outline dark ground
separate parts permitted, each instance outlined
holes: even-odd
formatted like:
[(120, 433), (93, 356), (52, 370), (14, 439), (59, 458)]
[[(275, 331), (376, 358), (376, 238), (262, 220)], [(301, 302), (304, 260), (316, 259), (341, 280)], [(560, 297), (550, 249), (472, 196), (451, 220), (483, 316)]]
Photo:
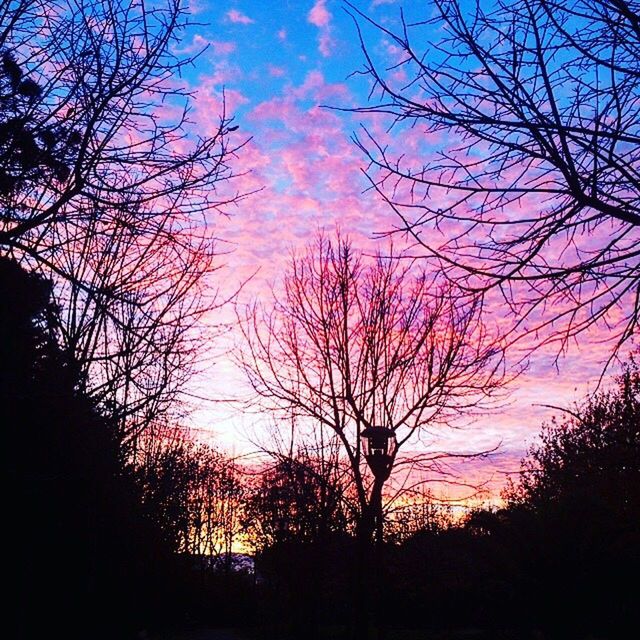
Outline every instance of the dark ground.
[[(549, 636), (539, 632), (527, 633), (520, 631), (507, 630), (501, 631), (485, 631), (474, 629), (465, 629), (445, 632), (420, 629), (396, 629), (387, 631), (379, 637), (371, 636), (376, 640), (552, 640)], [(195, 629), (187, 631), (164, 634), (157, 636), (152, 640), (305, 640), (304, 638), (296, 639), (286, 636), (267, 634), (262, 630), (252, 629)], [(326, 628), (319, 636), (320, 640), (343, 640), (348, 637), (344, 629), (336, 628)], [(608, 640), (596, 635), (576, 637), (572, 640)]]

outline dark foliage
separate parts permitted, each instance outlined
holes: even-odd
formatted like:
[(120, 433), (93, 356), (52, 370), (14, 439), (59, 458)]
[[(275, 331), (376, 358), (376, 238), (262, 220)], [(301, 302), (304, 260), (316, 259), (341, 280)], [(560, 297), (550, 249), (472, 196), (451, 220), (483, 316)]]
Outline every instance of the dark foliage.
[(62, 182), (69, 177), (70, 167), (81, 139), (79, 134), (55, 118), (48, 118), (40, 100), (42, 91), (39, 85), (25, 74), (23, 69), (10, 51), (0, 51), (0, 195), (5, 215), (11, 219), (9, 201), (4, 200), (34, 181), (47, 182), (51, 180)]
[(258, 554), (256, 560), (258, 607), (256, 612), (258, 624), (273, 638), (317, 638), (321, 627), (349, 624), (351, 616), (354, 563), (356, 551), (356, 540), (345, 534), (334, 533), (313, 542), (298, 541), (291, 539), (275, 543)]
[(619, 379), (617, 387), (612, 391), (598, 393), (563, 421), (553, 420), (550, 425), (543, 428), (540, 445), (533, 447), (524, 463), (520, 481), (506, 493), (513, 506), (521, 506), (541, 513), (574, 503), (587, 504), (592, 508), (607, 508), (617, 519), (629, 517), (640, 510), (640, 369), (637, 363), (632, 359)]
[(322, 461), (289, 457), (284, 457), (274, 467), (263, 472), (259, 484), (248, 498), (245, 507), (245, 524), (258, 548), (265, 548), (277, 543), (291, 542), (302, 543), (322, 543), (333, 535), (346, 533), (350, 519), (345, 506), (345, 487), (340, 485), (336, 469), (325, 470)]
[(525, 461), (519, 482), (506, 493), (511, 503), (505, 514), (508, 526), (529, 538), (528, 548), (533, 562), (531, 575), (538, 583), (542, 609), (550, 620), (561, 612), (564, 619), (574, 619), (587, 628), (609, 631), (631, 620), (637, 594), (628, 587), (636, 581), (640, 570), (640, 369), (632, 358), (614, 390), (596, 394), (563, 421), (556, 421), (543, 429), (540, 445), (533, 448)]
[(80, 382), (77, 365), (63, 355), (52, 336), (56, 313), (49, 301), (50, 286), (39, 277), (26, 273), (14, 262), (2, 257), (0, 267), (0, 417), (5, 437), (3, 460), (7, 490), (5, 520), (11, 533), (6, 557), (12, 631), (9, 638), (35, 638), (45, 634), (69, 638), (126, 637), (127, 633), (147, 624), (152, 610), (155, 618), (164, 609), (157, 605), (170, 595), (162, 590), (171, 583), (168, 548), (162, 544), (140, 508), (138, 491), (121, 464), (112, 422), (97, 411), (92, 401), (78, 391)]
[[(376, 623), (383, 627), (420, 629), (437, 637), (457, 637), (461, 629), (475, 629), (482, 638), (619, 638), (634, 619), (637, 601), (636, 583), (640, 570), (640, 371), (632, 359), (614, 389), (594, 395), (564, 419), (544, 428), (539, 443), (524, 462), (520, 480), (507, 491), (507, 505), (499, 510), (477, 510), (460, 523), (429, 527), (396, 544), (387, 544), (368, 559), (381, 584), (381, 594), (371, 594)], [(303, 543), (292, 538), (272, 545), (258, 557), (259, 594), (263, 607), (258, 619), (277, 636), (299, 637), (301, 615), (309, 625), (349, 627), (350, 577), (356, 550), (355, 540), (345, 537), (323, 543)]]

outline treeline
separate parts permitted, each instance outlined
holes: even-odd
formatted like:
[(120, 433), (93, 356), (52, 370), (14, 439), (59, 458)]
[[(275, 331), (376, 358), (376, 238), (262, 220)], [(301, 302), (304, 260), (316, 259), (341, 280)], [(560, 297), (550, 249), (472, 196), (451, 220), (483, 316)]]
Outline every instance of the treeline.
[(209, 478), (216, 477), (216, 492), (224, 483), (226, 463), (212, 450), (196, 447), (173, 428), (184, 413), (182, 392), (216, 328), (205, 328), (201, 318), (219, 306), (211, 279), (218, 266), (213, 223), (226, 204), (236, 203), (243, 196), (226, 184), (234, 178), (229, 160), (240, 145), (230, 143), (231, 121), (223, 112), (198, 134), (189, 118), (192, 92), (175, 80), (193, 59), (172, 52), (190, 21), (182, 0), (152, 3), (117, 0), (11, 0), (0, 5), (0, 419), (6, 439), (3, 456), (7, 498), (8, 636), (29, 639), (47, 636), (127, 638), (142, 629), (182, 620), (192, 593), (191, 569), (178, 557), (197, 545), (206, 553), (213, 544), (207, 521), (194, 530), (194, 502), (213, 504)]
[[(51, 284), (4, 258), (0, 260), (1, 332), (1, 410), (7, 436), (4, 465), (8, 475), (8, 521), (16, 524), (8, 563), (17, 579), (11, 595), (17, 637), (33, 637), (50, 629), (64, 629), (68, 637), (80, 636), (90, 627), (93, 635), (124, 637), (140, 629), (194, 622), (231, 625), (238, 621), (295, 636), (331, 624), (349, 626), (353, 586), (358, 502), (335, 442), (305, 443), (270, 454), (270, 461), (248, 467), (189, 437), (183, 429), (166, 426), (147, 430), (137, 438), (135, 452), (124, 455), (116, 420), (83, 391), (81, 367), (60, 348), (55, 335), (58, 311), (50, 299)], [(640, 567), (640, 369), (632, 357), (613, 391), (597, 393), (563, 418), (546, 426), (504, 496), (504, 508), (474, 511), (460, 520), (426, 493), (388, 504), (384, 546), (369, 559), (379, 575), (379, 592), (370, 602), (376, 623), (393, 627), (554, 629), (561, 634), (598, 631), (606, 636), (629, 619), (636, 600), (632, 585)], [(235, 549), (255, 553), (255, 570), (237, 571)]]
[[(637, 607), (637, 579), (640, 569), (640, 368), (632, 358), (614, 389), (590, 396), (582, 405), (544, 427), (538, 443), (531, 448), (518, 473), (504, 492), (502, 508), (473, 510), (460, 520), (428, 500), (410, 506), (411, 526), (403, 528), (397, 516), (386, 523), (384, 547), (369, 559), (377, 570), (379, 591), (371, 601), (370, 619), (380, 627), (426, 629), (436, 632), (467, 629), (485, 630), (489, 637), (506, 630), (513, 637), (594, 637), (622, 637)], [(264, 620), (272, 620), (274, 633), (299, 637), (306, 624), (305, 638), (324, 626), (349, 625), (355, 543), (348, 530), (340, 527), (342, 515), (332, 518), (334, 530), (326, 523), (316, 537), (286, 535), (264, 548), (257, 558), (258, 573), (264, 576), (266, 593), (271, 595)], [(297, 526), (307, 530), (308, 510)]]
[(640, 370), (633, 360), (612, 391), (595, 394), (573, 413), (544, 427), (538, 444), (531, 448), (521, 471), (504, 493), (505, 507), (494, 510), (481, 510), (471, 513), (462, 524), (442, 532), (416, 535), (403, 549), (398, 549), (390, 566), (393, 574), (414, 585), (394, 604), (410, 617), (411, 603), (423, 602), (436, 624), (542, 630), (546, 637), (622, 637), (632, 619), (637, 603), (636, 583), (640, 564)]

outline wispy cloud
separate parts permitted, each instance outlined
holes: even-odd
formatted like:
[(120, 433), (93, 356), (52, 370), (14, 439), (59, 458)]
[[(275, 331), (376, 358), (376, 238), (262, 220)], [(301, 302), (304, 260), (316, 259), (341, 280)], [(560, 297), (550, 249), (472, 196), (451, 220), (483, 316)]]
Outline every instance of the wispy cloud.
[(226, 13), (226, 17), (230, 23), (240, 24), (247, 25), (256, 22), (248, 16), (244, 14), (236, 9), (231, 9)]
[(209, 44), (213, 50), (216, 55), (227, 55), (231, 53), (236, 50), (236, 45), (234, 42), (218, 41), (210, 41)]
[(330, 57), (333, 45), (333, 40), (331, 36), (328, 32), (320, 33), (319, 40), (318, 49), (323, 57)]
[(326, 5), (326, 0), (317, 0), (307, 15), (307, 21), (317, 27), (320, 31), (318, 38), (318, 50), (323, 57), (329, 57), (334, 43), (331, 34), (331, 27), (332, 15)]
[(183, 55), (191, 55), (200, 53), (206, 49), (211, 49), (216, 56), (225, 56), (231, 54), (236, 50), (237, 46), (235, 42), (229, 41), (211, 40), (200, 34), (197, 33), (193, 35), (191, 42), (181, 47), (175, 47), (174, 52)]

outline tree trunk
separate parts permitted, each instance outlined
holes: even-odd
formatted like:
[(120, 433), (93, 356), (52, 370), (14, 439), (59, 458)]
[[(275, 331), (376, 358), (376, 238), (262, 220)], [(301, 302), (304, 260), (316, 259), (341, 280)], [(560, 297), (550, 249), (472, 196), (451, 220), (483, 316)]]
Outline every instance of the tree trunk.
[(352, 630), (352, 640), (366, 640), (368, 635), (368, 593), (370, 568), (369, 561), (371, 554), (371, 536), (372, 530), (367, 522), (369, 514), (365, 514), (357, 532), (357, 545), (354, 572), (354, 578)]
[(369, 631), (374, 621), (374, 614), (379, 627), (380, 596), (379, 573), (380, 552), (383, 537), (382, 500), (382, 490), (384, 481), (381, 477), (374, 481), (369, 498), (369, 502), (363, 510), (363, 514), (357, 530), (357, 548), (355, 569), (352, 640), (367, 640), (369, 636)]

